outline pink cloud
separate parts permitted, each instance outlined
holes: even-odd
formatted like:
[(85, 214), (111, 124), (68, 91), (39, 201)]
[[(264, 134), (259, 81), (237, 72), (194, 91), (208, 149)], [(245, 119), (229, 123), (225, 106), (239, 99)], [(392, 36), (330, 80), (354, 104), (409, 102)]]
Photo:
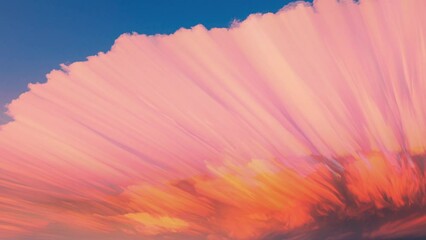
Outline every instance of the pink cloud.
[(229, 28), (206, 29), (200, 25), (168, 35), (153, 36), (126, 34), (117, 39), (111, 50), (51, 72), (46, 84), (35, 84), (7, 107), (14, 121), (2, 126), (0, 133), (0, 238), (7, 239), (152, 239), (300, 239), (318, 237), (351, 238), (424, 236), (425, 168), (426, 98), (423, 66), (426, 61), (424, 34), (426, 28), (425, 1), (365, 0), (360, 2), (321, 0), (312, 5), (300, 1), (274, 14), (255, 14)]

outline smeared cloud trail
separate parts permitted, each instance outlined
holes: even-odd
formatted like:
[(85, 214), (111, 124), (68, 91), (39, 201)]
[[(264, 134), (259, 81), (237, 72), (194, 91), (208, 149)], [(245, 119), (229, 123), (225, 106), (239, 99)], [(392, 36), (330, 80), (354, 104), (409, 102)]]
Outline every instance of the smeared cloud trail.
[(299, 2), (274, 13), (252, 15), (229, 28), (207, 29), (200, 25), (168, 35), (125, 34), (117, 39), (111, 50), (51, 72), (46, 83), (30, 85), (30, 90), (7, 106), (13, 120), (0, 128), (0, 239), (272, 239), (362, 239), (417, 238), (426, 236), (425, 154), (426, 140), (426, 73), (423, 68), (426, 61), (426, 14), (426, 2), (421, 0), (374, 0), (350, 1), (318, 0), (311, 4)]

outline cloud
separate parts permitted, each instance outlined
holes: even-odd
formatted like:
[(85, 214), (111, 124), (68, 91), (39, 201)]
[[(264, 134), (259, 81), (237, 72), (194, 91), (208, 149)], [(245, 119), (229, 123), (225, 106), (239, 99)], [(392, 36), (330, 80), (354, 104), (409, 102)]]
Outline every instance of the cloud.
[(383, 0), (345, 1), (320, 0), (311, 5), (300, 1), (274, 14), (254, 14), (228, 29), (216, 28), (209, 30), (200, 25), (168, 35), (123, 34), (115, 43), (111, 50), (51, 72), (46, 83), (30, 85), (30, 90), (7, 106), (14, 121), (2, 126), (0, 134), (0, 238), (5, 239), (180, 239), (296, 239), (328, 238), (339, 239), (410, 237), (425, 236), (425, 120), (426, 115), (424, 74), (426, 17), (422, 11), (426, 6), (424, 1)]

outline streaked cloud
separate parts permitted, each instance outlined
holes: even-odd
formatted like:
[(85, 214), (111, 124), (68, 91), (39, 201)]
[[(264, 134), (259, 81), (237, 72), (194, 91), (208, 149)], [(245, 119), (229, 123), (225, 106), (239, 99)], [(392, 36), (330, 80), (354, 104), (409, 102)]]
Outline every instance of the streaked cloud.
[(426, 62), (426, 27), (425, 2), (421, 0), (366, 0), (356, 3), (349, 1), (319, 0), (313, 5), (301, 2), (291, 5), (274, 14), (255, 14), (227, 29), (219, 28), (208, 30), (199, 25), (191, 29), (182, 29), (171, 35), (147, 35), (125, 34), (117, 39), (111, 50), (51, 72), (46, 83), (30, 85), (30, 90), (9, 104), (9, 112), (14, 121), (2, 126), (0, 132), (0, 239), (11, 239), (300, 239), (327, 238), (340, 239), (410, 237), (425, 236), (425, 180), (426, 90), (424, 66)]

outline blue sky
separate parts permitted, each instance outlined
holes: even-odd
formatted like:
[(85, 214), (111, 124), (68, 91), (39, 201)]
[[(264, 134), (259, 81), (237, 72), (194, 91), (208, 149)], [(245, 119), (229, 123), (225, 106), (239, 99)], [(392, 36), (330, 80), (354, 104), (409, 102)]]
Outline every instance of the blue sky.
[(263, 12), (275, 12), (291, 1), (287, 0), (152, 0), (60, 0), (1, 0), (0, 5), (0, 124), (8, 120), (3, 114), (5, 105), (27, 89), (27, 84), (31, 82), (44, 82), (46, 74), (53, 69), (57, 69), (61, 63), (70, 63), (83, 60), (88, 56), (93, 55), (101, 51), (109, 50), (115, 39), (124, 32), (135, 32), (148, 34), (163, 33), (171, 33), (182, 27), (188, 28), (200, 23), (208, 28), (215, 27), (227, 27), (235, 19), (244, 20), (250, 13)]

